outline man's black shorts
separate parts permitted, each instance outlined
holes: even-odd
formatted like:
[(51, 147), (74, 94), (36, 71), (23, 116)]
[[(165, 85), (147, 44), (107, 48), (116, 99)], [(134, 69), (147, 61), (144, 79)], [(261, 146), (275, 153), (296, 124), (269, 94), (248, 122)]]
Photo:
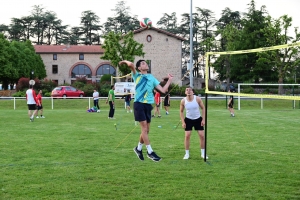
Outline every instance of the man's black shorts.
[(185, 118), (185, 122), (186, 126), (185, 131), (191, 131), (193, 128), (194, 126), (194, 130), (204, 130), (204, 128), (205, 127), (201, 126), (202, 117), (201, 117), (197, 119), (193, 119)]
[(139, 122), (143, 121), (147, 121), (147, 123), (150, 123), (151, 121), (151, 112), (153, 108), (151, 104), (142, 103), (138, 102), (134, 102), (134, 111), (135, 121), (139, 121)]
[(28, 110), (36, 110), (37, 109), (36, 104), (28, 104)]

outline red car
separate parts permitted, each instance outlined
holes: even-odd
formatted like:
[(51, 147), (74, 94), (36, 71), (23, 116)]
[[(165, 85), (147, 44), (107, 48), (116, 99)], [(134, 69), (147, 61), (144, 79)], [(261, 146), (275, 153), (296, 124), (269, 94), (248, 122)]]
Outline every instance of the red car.
[(51, 97), (82, 97), (84, 96), (84, 92), (75, 88), (71, 86), (59, 86), (57, 87), (52, 90)]

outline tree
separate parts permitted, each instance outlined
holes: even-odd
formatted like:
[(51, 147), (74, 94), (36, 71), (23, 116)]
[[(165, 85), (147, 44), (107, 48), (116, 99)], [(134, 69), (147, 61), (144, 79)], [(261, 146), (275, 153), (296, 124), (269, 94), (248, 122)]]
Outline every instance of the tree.
[(3, 34), (0, 34), (0, 75), (0, 80), (2, 83), (4, 88), (7, 89), (9, 84), (13, 84), (17, 82), (21, 77), (30, 77), (32, 71), (34, 71), (35, 77), (41, 79), (46, 77), (46, 73), (45, 66), (39, 54), (36, 54), (34, 48), (29, 40), (25, 42), (14, 41), (10, 42), (4, 38)]
[(115, 12), (115, 17), (110, 17), (106, 20), (108, 21), (104, 23), (104, 29), (105, 33), (109, 33), (110, 31), (114, 31), (115, 33), (119, 33), (126, 34), (130, 32), (139, 28), (139, 21), (137, 18), (137, 16), (131, 16), (129, 15), (130, 7), (128, 7), (125, 5), (125, 1), (122, 1), (118, 2), (115, 8), (111, 10)]
[(221, 34), (228, 24), (232, 24), (230, 25), (240, 30), (242, 29), (241, 20), (241, 16), (239, 11), (232, 11), (228, 8), (227, 7), (223, 10), (222, 11), (222, 15), (215, 25), (217, 29), (216, 34), (216, 36), (220, 36), (220, 43), (218, 52), (219, 51), (224, 51), (226, 48), (226, 41), (222, 36), (222, 34)]
[(44, 21), (43, 17), (44, 13), (44, 8), (39, 5), (35, 5), (34, 7), (33, 5), (33, 10), (31, 11), (33, 19), (33, 29), (34, 37), (38, 40), (34, 42), (39, 45), (40, 44), (42, 44), (43, 31), (44, 29), (43, 25)]
[[(284, 83), (284, 80), (289, 76), (295, 76), (297, 68), (300, 64), (299, 47), (294, 47), (292, 46), (287, 48), (283, 49), (261, 52), (259, 55), (259, 59), (257, 60), (257, 64), (266, 66), (267, 65), (272, 67), (272, 71), (276, 71), (278, 83), (280, 84)], [(288, 36), (288, 30), (292, 23), (292, 18), (285, 15), (273, 21), (271, 17), (267, 17), (267, 26), (264, 27), (263, 32), (267, 40), (268, 46), (283, 45), (291, 42), (294, 43), (300, 41), (300, 35), (297, 28), (295, 28), (295, 38)], [(278, 94), (283, 94), (283, 86), (279, 84), (278, 88)]]
[[(218, 70), (219, 76), (219, 80), (226, 80), (228, 84), (229, 83), (230, 83), (233, 78), (234, 80), (234, 72), (235, 68), (232, 69), (231, 66), (234, 63), (235, 59), (235, 55), (220, 55), (216, 61), (213, 65), (213, 66), (217, 72)], [(223, 50), (226, 51), (235, 51), (237, 47), (236, 47), (238, 43), (237, 42), (241, 36), (241, 31), (237, 29), (237, 28), (234, 23), (235, 22), (233, 22), (228, 24), (221, 30), (219, 30), (220, 34), (222, 35), (223, 41), (226, 41), (226, 45), (224, 45)]]
[(101, 30), (101, 26), (99, 25), (100, 19), (95, 13), (89, 10), (87, 11), (83, 11), (81, 15), (82, 15), (81, 20), (81, 32), (83, 36), (84, 34), (84, 38), (80, 38), (82, 39), (84, 44), (86, 45), (90, 45), (94, 42), (93, 41), (97, 40), (97, 32)]
[(0, 34), (0, 82), (2, 82), (4, 90), (8, 88), (9, 80), (9, 76), (10, 78), (11, 74), (15, 74), (15, 72), (12, 66), (12, 64), (13, 63), (9, 62), (10, 55), (9, 54), (9, 41), (8, 41), (5, 39), (3, 34)]
[(119, 67), (119, 71), (123, 74), (120, 75), (125, 75), (129, 73), (130, 73), (130, 69), (126, 66), (119, 66), (118, 63), (123, 60), (128, 60), (132, 62), (134, 61), (135, 56), (144, 56), (143, 48), (143, 44), (140, 44), (133, 39), (133, 32), (129, 32), (128, 34), (124, 35), (120, 33), (115, 33), (111, 31), (109, 34), (104, 36), (105, 40), (103, 45), (102, 46), (103, 49), (105, 49), (104, 55), (100, 58), (111, 61), (112, 65), (116, 67)]
[(160, 18), (160, 19), (157, 23), (158, 28), (165, 30), (174, 34), (178, 34), (179, 33), (178, 30), (179, 32), (177, 21), (176, 13), (174, 12), (170, 14), (170, 15), (166, 13), (165, 12), (162, 18)]

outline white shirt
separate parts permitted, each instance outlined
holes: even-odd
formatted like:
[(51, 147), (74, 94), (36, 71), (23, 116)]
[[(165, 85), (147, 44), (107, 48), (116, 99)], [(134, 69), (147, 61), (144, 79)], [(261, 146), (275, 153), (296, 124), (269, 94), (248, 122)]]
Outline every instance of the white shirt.
[(97, 91), (93, 93), (93, 96), (94, 100), (100, 99), (99, 98), (99, 91), (98, 93)]
[(196, 97), (197, 96), (193, 95), (193, 99), (192, 101), (188, 101), (186, 96), (185, 99), (184, 97), (185, 101), (186, 117), (190, 119), (196, 119), (200, 118), (201, 114), (200, 113), (199, 107), (200, 109), (200, 107), (197, 101), (196, 102)]
[(36, 99), (36, 95), (34, 90), (32, 89), (28, 89), (26, 92), (27, 105), (28, 104), (36, 104), (35, 97)]

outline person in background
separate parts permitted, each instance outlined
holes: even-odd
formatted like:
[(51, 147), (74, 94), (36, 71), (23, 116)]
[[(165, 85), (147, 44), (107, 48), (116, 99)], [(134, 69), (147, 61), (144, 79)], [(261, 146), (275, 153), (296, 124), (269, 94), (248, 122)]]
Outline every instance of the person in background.
[(168, 94), (164, 97), (164, 106), (166, 113), (166, 115), (169, 115), (170, 99), (170, 93), (166, 93)]
[(94, 107), (97, 107), (98, 110), (100, 110), (99, 103), (99, 92), (96, 90), (94, 90), (93, 95)]
[[(37, 96), (38, 105), (37, 108), (36, 118), (45, 118), (43, 115), (43, 111), (42, 100), (42, 90), (39, 90), (39, 92)], [(38, 112), (40, 111), (40, 117), (39, 116)]]
[(28, 107), (28, 115), (30, 119), (31, 122), (35, 121), (34, 120), (34, 116), (36, 115), (37, 111), (37, 103), (39, 106), (35, 91), (33, 89), (33, 85), (29, 85), (29, 89), (26, 92), (26, 99)]
[(155, 108), (154, 115), (151, 117), (156, 117), (157, 114), (159, 119), (160, 117), (161, 119), (160, 108), (160, 93), (155, 89), (154, 88), (155, 97), (154, 95), (155, 105), (156, 103)]
[[(204, 158), (205, 152), (205, 148), (204, 127), (205, 123), (206, 111), (205, 107), (200, 97), (194, 95), (193, 89), (191, 87), (187, 87), (185, 91), (186, 97), (181, 100), (180, 105), (180, 116), (182, 124), (182, 126), (185, 130), (185, 138), (184, 142), (185, 148), (185, 154), (183, 158), (184, 159), (189, 159), (190, 138), (192, 129), (194, 128), (198, 133), (200, 140), (201, 153), (201, 157)], [(184, 109), (186, 109), (186, 115), (184, 118)], [(201, 117), (200, 111), (200, 107), (202, 111), (202, 115)], [(205, 159), (208, 159), (207, 155)]]
[(161, 86), (159, 81), (151, 74), (148, 74), (149, 66), (145, 60), (138, 60), (136, 64), (136, 69), (132, 62), (125, 60), (119, 62), (119, 66), (125, 64), (131, 69), (131, 74), (136, 86), (135, 87), (134, 112), (135, 121), (139, 121), (141, 129), (141, 133), (139, 139), (138, 145), (133, 149), (136, 154), (140, 160), (144, 160), (142, 148), (145, 143), (147, 150), (147, 157), (153, 161), (157, 162), (162, 159), (154, 152), (150, 143), (149, 137), (148, 135), (150, 131), (151, 115), (151, 110), (153, 109), (152, 104), (154, 104), (154, 99), (153, 90), (156, 89), (164, 93), (166, 92), (173, 78), (172, 74), (168, 74), (168, 80), (164, 87)]
[[(228, 105), (228, 109), (230, 113), (230, 115), (231, 117), (235, 117), (234, 110), (234, 99), (232, 95), (230, 95)], [(228, 92), (234, 92), (234, 89), (229, 89)]]
[(130, 105), (131, 99), (131, 94), (130, 93), (125, 96), (125, 101), (126, 105), (127, 113), (132, 112)]
[(110, 109), (108, 119), (116, 119), (114, 118), (115, 106), (115, 95), (114, 93), (115, 87), (116, 86), (112, 85), (110, 91), (109, 89), (108, 97), (106, 101), (106, 104), (109, 103)]

